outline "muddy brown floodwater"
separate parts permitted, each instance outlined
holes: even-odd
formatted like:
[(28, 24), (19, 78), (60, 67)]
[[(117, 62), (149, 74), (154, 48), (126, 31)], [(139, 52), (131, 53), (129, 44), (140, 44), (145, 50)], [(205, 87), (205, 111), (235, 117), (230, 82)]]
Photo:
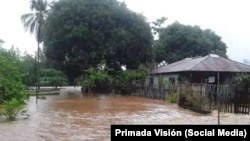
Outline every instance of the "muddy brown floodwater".
[[(92, 96), (81, 96), (79, 89), (73, 88), (65, 88), (67, 89), (62, 89), (60, 95), (54, 96), (47, 96), (45, 100), (39, 100), (36, 106), (35, 97), (30, 97), (28, 108), (30, 116), (27, 120), (23, 117), (18, 117), (16, 121), (11, 122), (7, 122), (4, 118), (0, 118), (0, 140), (3, 141), (68, 141), (110, 141), (110, 125), (113, 124), (217, 124), (217, 112), (206, 115), (196, 113), (179, 107), (175, 104), (169, 104), (164, 101), (144, 98), (129, 96), (110, 96), (106, 95)], [(221, 124), (250, 124), (250, 115), (221, 114)]]

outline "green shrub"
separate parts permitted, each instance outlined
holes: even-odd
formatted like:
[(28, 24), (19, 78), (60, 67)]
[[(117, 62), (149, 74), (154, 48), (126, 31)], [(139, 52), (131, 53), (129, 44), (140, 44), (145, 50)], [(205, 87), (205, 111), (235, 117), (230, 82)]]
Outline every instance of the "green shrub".
[(188, 94), (186, 96), (185, 94), (186, 103), (191, 106), (195, 108), (202, 108), (202, 104), (203, 100), (201, 97)]
[(25, 107), (25, 103), (22, 101), (17, 100), (16, 98), (13, 98), (9, 101), (5, 101), (3, 105), (2, 106), (1, 111), (2, 115), (4, 115), (10, 120), (15, 120), (18, 113)]
[(61, 71), (54, 69), (42, 69), (41, 71), (41, 75), (39, 79), (40, 85), (41, 86), (53, 86), (57, 89), (58, 86), (64, 86), (68, 85), (68, 79), (66, 75)]
[(22, 75), (21, 75), (19, 66), (18, 61), (19, 61), (17, 57), (13, 56), (13, 54), (12, 53), (5, 50), (0, 47), (0, 91), (1, 95), (0, 104), (1, 102), (0, 109), (0, 115), (4, 115), (5, 116), (10, 120), (15, 120), (16, 117), (18, 113), (25, 105), (25, 100), (29, 99), (28, 98), (28, 94), (24, 91), (28, 88), (22, 83)]
[(176, 92), (172, 94), (171, 93), (168, 95), (166, 95), (166, 101), (170, 103), (178, 103), (179, 101), (179, 93)]
[(0, 108), (0, 115), (1, 117), (4, 113), (4, 107), (1, 103)]

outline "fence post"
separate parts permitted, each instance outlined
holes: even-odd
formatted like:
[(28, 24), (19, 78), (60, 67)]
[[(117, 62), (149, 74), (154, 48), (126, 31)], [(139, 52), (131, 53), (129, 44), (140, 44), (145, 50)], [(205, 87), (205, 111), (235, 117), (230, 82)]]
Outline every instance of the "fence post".
[(220, 106), (218, 106), (218, 125), (220, 125)]
[(220, 125), (220, 103), (219, 99), (220, 95), (220, 75), (218, 71), (217, 73), (217, 102), (218, 116), (218, 125)]

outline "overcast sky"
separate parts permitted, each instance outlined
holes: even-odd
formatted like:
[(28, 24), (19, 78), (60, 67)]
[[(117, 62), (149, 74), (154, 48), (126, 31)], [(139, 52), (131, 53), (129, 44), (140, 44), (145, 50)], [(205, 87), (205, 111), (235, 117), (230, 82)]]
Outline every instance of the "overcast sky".
[[(210, 29), (214, 31), (218, 35), (222, 37), (222, 41), (225, 42), (228, 48), (227, 50), (227, 54), (229, 58), (243, 63), (243, 59), (250, 60), (250, 15), (249, 17), (250, 11), (250, 0), (120, 0), (125, 2), (130, 9), (136, 12), (141, 13), (149, 20), (147, 21), (153, 21), (160, 17), (164, 17), (168, 18), (165, 25), (166, 26), (176, 21), (178, 21), (183, 24), (190, 25), (197, 25), (204, 29)], [(19, 48), (22, 52), (26, 50), (32, 53), (36, 50), (36, 41), (34, 37), (29, 33), (24, 31), (23, 25), (20, 20), (20, 17), (22, 14), (30, 12), (29, 5), (31, 0), (0, 0), (0, 39), (5, 41), (4, 48), (9, 48), (13, 45)]]

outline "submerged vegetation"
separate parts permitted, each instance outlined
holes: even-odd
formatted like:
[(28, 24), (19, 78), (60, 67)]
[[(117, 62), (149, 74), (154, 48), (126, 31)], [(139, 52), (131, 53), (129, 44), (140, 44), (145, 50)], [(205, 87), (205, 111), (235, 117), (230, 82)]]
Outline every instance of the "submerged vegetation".
[(6, 116), (9, 120), (15, 120), (17, 115), (18, 115), (19, 112), (25, 108), (26, 103), (22, 101), (15, 99), (17, 98), (12, 98), (11, 100), (7, 101), (4, 102), (0, 109), (1, 109), (0, 114), (1, 115), (2, 115)]

